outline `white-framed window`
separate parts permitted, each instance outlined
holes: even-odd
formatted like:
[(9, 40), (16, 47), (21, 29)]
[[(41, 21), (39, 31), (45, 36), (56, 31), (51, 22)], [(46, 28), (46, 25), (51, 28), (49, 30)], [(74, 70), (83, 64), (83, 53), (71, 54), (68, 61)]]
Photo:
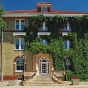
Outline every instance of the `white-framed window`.
[(48, 12), (48, 8), (46, 7), (41, 7), (41, 12)]
[(71, 24), (70, 26), (69, 22), (66, 24), (65, 24), (63, 29), (66, 30), (70, 30), (71, 32)]
[(24, 50), (24, 46), (25, 44), (24, 39), (20, 38), (22, 39), (17, 38), (19, 39), (15, 39), (15, 50)]
[(23, 30), (25, 26), (25, 20), (23, 19), (16, 19), (15, 22), (15, 30)]
[(70, 41), (68, 40), (64, 40), (64, 48), (66, 49), (70, 49)]
[(26, 70), (26, 65), (25, 60), (21, 57), (17, 57), (15, 62), (14, 65), (15, 63), (14, 67), (15, 65), (14, 69), (15, 67), (15, 72), (23, 72), (21, 71)]
[(41, 28), (40, 26), (39, 30), (44, 31), (44, 30), (47, 31), (48, 30), (48, 26), (47, 28), (45, 23), (46, 22), (42, 23)]
[(47, 44), (47, 41), (44, 39), (40, 39), (40, 42), (44, 44)]

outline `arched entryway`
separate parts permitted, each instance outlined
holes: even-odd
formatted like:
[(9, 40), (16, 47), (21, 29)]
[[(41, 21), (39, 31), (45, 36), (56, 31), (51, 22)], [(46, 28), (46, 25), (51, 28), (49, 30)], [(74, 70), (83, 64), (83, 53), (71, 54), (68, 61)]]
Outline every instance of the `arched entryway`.
[(39, 62), (39, 74), (42, 75), (48, 75), (49, 73), (49, 66), (50, 68), (49, 64), (49, 60), (46, 58), (44, 57), (40, 59)]

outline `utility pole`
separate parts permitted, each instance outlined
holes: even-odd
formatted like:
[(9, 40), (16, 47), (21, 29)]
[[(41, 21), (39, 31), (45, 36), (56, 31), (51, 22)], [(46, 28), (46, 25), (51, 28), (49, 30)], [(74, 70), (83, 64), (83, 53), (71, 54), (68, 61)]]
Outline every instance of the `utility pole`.
[(2, 60), (3, 56), (3, 27), (1, 30), (1, 82), (3, 82), (3, 58)]
[(2, 6), (2, 1), (0, 0), (0, 25), (1, 37), (1, 82), (3, 82), (3, 29), (5, 28), (6, 24), (3, 20), (2, 17), (3, 14), (4, 16), (4, 10)]

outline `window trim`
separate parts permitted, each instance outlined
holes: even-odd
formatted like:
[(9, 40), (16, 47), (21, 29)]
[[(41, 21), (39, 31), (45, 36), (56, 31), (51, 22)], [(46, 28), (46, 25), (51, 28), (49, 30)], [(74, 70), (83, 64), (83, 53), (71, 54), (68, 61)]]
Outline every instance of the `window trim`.
[[(15, 38), (14, 46), (14, 50), (23, 50), (25, 49), (21, 49), (21, 41), (23, 39), (24, 41), (24, 38), (19, 38)], [(19, 43), (19, 49), (16, 49), (16, 39), (19, 39), (20, 40)], [(25, 44), (24, 43), (24, 45), (25, 45)]]
[(17, 31), (16, 26), (16, 20), (19, 20), (19, 29), (18, 30), (22, 30), (24, 29), (21, 29), (21, 21), (24, 20), (24, 25), (25, 23), (25, 19), (15, 19), (15, 31), (16, 29)]

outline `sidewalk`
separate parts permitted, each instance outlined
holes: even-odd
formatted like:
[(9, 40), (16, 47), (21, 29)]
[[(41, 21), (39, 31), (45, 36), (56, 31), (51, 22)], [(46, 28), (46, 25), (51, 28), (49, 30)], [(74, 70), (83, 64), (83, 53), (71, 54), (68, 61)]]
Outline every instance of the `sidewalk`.
[[(20, 81), (17, 81), (17, 84), (14, 86), (8, 86), (8, 82), (0, 82), (0, 88), (3, 88), (1, 87), (6, 88), (88, 88), (88, 82), (80, 82), (79, 85), (59, 85), (58, 83), (58, 86), (23, 86), (19, 85)], [(71, 84), (71, 82), (68, 83)]]
[(0, 87), (1, 88), (88, 88), (88, 85), (77, 85), (73, 86), (74, 85), (70, 86), (10, 86)]

